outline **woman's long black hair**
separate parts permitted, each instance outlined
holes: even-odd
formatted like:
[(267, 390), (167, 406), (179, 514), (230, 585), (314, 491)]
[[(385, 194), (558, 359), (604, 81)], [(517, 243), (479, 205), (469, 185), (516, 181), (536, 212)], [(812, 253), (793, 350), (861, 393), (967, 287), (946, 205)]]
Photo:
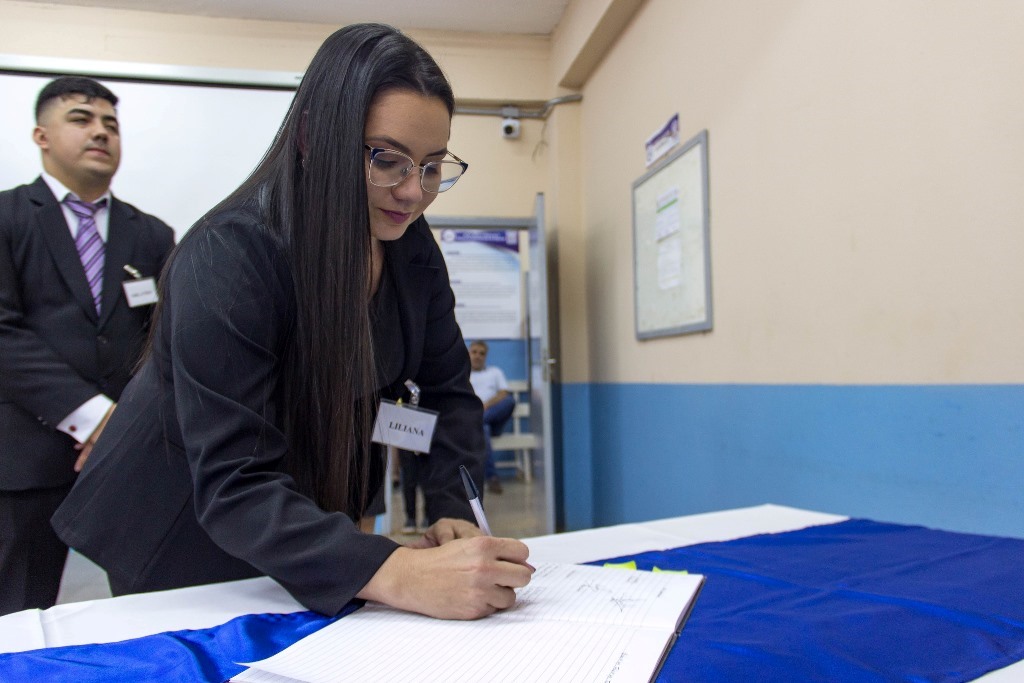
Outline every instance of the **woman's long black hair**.
[(422, 47), (393, 27), (379, 24), (359, 24), (342, 28), (327, 38), (312, 60), (274, 142), (251, 176), (212, 212), (243, 205), (258, 206), (266, 228), (278, 238), (290, 262), (296, 297), (296, 324), (280, 372), (281, 423), (291, 447), (285, 465), (300, 490), (325, 509), (343, 511), (357, 520), (368, 503), (371, 457), (370, 438), (376, 399), (376, 369), (370, 324), (371, 238), (367, 199), (364, 135), (367, 113), (376, 95), (397, 88), (441, 99), (453, 115), (455, 96), (442, 70)]

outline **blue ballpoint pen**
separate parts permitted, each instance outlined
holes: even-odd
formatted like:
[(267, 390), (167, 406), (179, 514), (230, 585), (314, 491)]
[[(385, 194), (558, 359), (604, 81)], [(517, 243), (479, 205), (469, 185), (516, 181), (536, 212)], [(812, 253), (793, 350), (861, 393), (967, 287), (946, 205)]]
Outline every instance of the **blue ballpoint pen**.
[(469, 502), (477, 522), (478, 527), (488, 536), (492, 535), (482, 507), (478, 490), (465, 466), (460, 466), (460, 472)]

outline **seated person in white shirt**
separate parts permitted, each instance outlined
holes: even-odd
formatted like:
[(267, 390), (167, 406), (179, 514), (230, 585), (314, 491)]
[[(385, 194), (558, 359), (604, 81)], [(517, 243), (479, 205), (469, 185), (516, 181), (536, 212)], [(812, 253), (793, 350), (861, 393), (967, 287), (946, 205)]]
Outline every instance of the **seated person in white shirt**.
[(474, 390), (483, 403), (484, 411), (483, 417), (486, 449), (485, 475), (488, 492), (501, 493), (502, 489), (495, 464), (490, 437), (500, 435), (511, 417), (515, 404), (514, 396), (510, 393), (506, 378), (501, 368), (486, 365), (488, 346), (485, 341), (477, 340), (470, 343), (469, 350), (472, 370), (470, 380)]

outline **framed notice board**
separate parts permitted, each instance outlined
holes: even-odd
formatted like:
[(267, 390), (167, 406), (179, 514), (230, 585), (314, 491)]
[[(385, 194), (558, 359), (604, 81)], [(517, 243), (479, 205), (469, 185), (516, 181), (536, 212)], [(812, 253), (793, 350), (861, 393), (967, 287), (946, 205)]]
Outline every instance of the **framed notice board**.
[(707, 130), (703, 130), (679, 149), (635, 181), (632, 187), (634, 252), (636, 337), (642, 339), (711, 330), (712, 322), (709, 234)]

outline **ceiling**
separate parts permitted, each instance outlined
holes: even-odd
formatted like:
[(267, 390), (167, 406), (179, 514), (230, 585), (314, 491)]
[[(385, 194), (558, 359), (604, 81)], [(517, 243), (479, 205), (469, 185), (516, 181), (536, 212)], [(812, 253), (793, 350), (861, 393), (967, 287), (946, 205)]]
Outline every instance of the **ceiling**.
[(51, 4), (96, 7), (214, 17), (341, 25), (369, 21), (388, 23), (402, 29), (425, 29), (475, 32), (549, 35), (557, 25), (569, 0), (510, 0), (503, 2), (491, 0), (259, 0), (28, 0)]

